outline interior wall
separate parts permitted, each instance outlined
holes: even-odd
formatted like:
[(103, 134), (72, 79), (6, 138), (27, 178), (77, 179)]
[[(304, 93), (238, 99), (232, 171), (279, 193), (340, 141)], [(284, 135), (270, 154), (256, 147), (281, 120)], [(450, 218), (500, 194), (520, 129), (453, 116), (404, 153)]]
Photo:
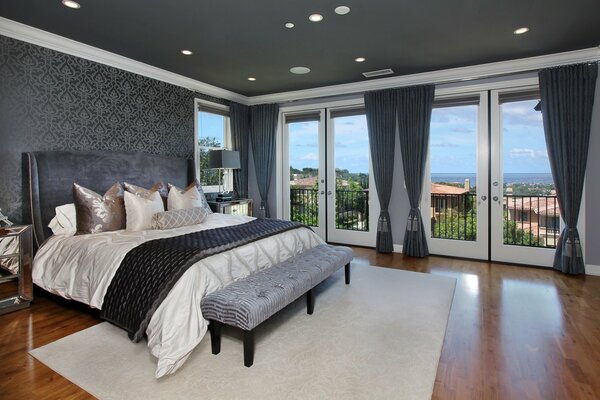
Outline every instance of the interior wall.
[(199, 97), (219, 102), (224, 101), (201, 95), (184, 88), (7, 37), (0, 37), (0, 207), (13, 222), (24, 222), (21, 159), (23, 152), (58, 150), (110, 150), (131, 151), (185, 158), (193, 158), (194, 140), (194, 98)]

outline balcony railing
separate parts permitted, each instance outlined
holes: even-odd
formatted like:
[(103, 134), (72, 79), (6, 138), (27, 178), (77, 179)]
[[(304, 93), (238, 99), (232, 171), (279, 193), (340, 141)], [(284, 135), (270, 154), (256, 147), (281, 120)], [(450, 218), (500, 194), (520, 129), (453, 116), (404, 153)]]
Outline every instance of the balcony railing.
[(432, 238), (450, 239), (468, 241), (475, 241), (477, 232), (477, 223), (476, 194), (467, 193), (462, 195), (440, 194), (431, 194), (431, 234)]
[[(505, 195), (503, 201), (503, 244), (532, 247), (555, 248), (560, 234), (560, 212), (556, 196), (537, 196)], [(460, 195), (438, 194), (431, 194), (431, 237), (435, 238), (471, 241), (476, 241), (477, 223), (476, 194), (469, 193)]]
[(556, 248), (557, 243), (560, 233), (560, 211), (556, 196), (539, 196), (505, 195), (503, 200), (504, 210), (504, 244), (533, 247)]
[[(336, 228), (340, 229), (358, 231), (369, 231), (369, 202), (368, 189), (365, 190), (336, 190)], [(291, 220), (301, 222), (314, 227), (318, 227), (318, 190), (310, 188), (290, 188), (290, 212)]]
[(336, 228), (340, 229), (358, 231), (369, 231), (369, 199), (368, 190), (336, 190)]

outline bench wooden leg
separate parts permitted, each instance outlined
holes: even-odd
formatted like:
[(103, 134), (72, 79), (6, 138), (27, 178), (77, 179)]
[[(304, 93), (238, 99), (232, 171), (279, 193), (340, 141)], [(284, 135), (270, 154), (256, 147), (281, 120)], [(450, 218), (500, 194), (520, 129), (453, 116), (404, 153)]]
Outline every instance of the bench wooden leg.
[(253, 365), (255, 345), (254, 332), (253, 330), (249, 331), (244, 330), (243, 333), (244, 360), (244, 364), (246, 367), (250, 367)]
[(209, 328), (211, 333), (211, 342), (212, 354), (216, 355), (220, 353), (221, 343), (221, 339), (222, 323), (214, 320), (210, 320)]
[(314, 303), (313, 290), (311, 289), (306, 293), (307, 299), (307, 314), (312, 315), (314, 310)]
[(350, 284), (350, 263), (349, 263), (345, 265), (345, 284)]

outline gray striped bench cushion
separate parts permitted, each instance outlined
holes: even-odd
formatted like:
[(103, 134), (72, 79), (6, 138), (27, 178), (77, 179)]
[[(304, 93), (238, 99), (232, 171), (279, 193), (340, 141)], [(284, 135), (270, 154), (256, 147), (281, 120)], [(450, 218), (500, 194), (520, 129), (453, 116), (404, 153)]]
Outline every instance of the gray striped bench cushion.
[(353, 253), (350, 248), (339, 246), (335, 247), (323, 244), (308, 250), (270, 268), (251, 275), (204, 297), (201, 303), (201, 308), (204, 318), (217, 321), (249, 331), (320, 283), (334, 272), (349, 263), (353, 258)]

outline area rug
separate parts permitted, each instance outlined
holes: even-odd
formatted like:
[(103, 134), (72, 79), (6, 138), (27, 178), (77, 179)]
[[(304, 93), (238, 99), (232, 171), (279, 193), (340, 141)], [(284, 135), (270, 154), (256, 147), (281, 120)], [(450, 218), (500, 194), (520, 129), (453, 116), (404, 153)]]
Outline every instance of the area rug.
[(430, 399), (455, 287), (455, 279), (426, 274), (357, 264), (352, 266), (352, 282), (348, 286), (343, 283), (343, 268), (317, 287), (314, 315), (306, 315), (305, 298), (300, 299), (258, 327), (256, 331), (256, 350), (254, 364), (251, 368), (244, 367), (241, 337), (235, 330), (224, 330), (220, 355), (211, 355), (209, 333), (183, 367), (175, 374), (158, 380), (154, 378), (156, 362), (144, 343), (132, 344), (124, 332), (107, 323), (102, 323), (32, 351), (34, 357), (99, 399), (416, 399)]

